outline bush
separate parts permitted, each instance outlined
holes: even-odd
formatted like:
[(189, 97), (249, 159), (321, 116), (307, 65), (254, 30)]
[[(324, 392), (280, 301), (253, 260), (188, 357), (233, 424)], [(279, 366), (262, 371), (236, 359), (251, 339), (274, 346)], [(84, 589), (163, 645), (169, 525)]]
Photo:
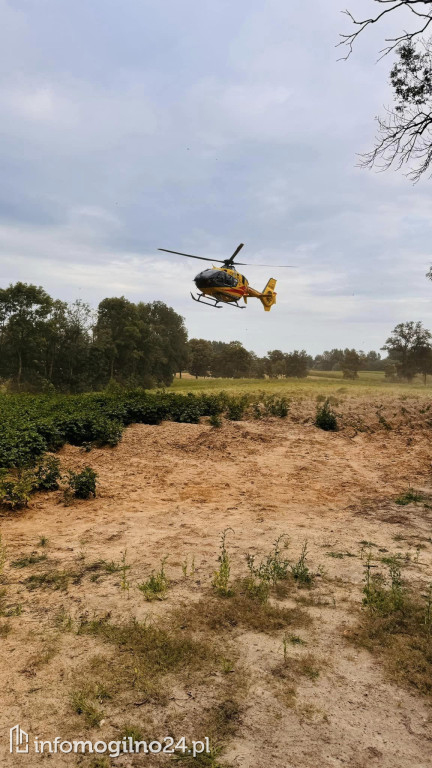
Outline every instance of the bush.
[(19, 473), (16, 477), (7, 473), (4, 469), (0, 475), (0, 503), (13, 509), (27, 506), (31, 493), (35, 487), (36, 481), (34, 473), (30, 470), (25, 470)]
[(222, 427), (222, 421), (218, 413), (214, 413), (210, 415), (209, 422), (210, 425), (215, 428), (218, 428)]
[(337, 419), (335, 414), (330, 408), (328, 399), (326, 399), (322, 406), (318, 406), (317, 408), (315, 420), (315, 425), (319, 428), (325, 431), (337, 431), (338, 429)]
[(68, 471), (68, 486), (67, 490), (77, 498), (84, 499), (88, 499), (91, 495), (95, 497), (96, 495), (96, 486), (97, 474), (90, 466), (86, 466), (81, 472), (77, 473), (71, 470)]
[(121, 438), (123, 430), (123, 426), (121, 422), (117, 420), (98, 415), (93, 416), (76, 416), (60, 423), (60, 427), (65, 437), (66, 441), (73, 445), (80, 446), (93, 443), (97, 445), (109, 445), (113, 446), (117, 445)]
[(35, 488), (38, 490), (43, 490), (48, 491), (57, 490), (59, 486), (60, 472), (60, 460), (53, 456), (45, 456), (37, 468), (35, 476)]
[(47, 444), (45, 439), (39, 433), (36, 427), (25, 423), (16, 427), (10, 423), (6, 422), (0, 429), (0, 467), (13, 468), (32, 467), (36, 461), (47, 449)]
[(233, 398), (228, 402), (227, 409), (227, 418), (230, 420), (237, 421), (242, 419), (245, 411), (248, 404), (248, 398), (246, 395), (238, 398)]
[(280, 418), (284, 418), (288, 415), (289, 405), (287, 398), (283, 396), (279, 397), (276, 395), (266, 395), (263, 400), (263, 404), (266, 412), (267, 413), (272, 416), (275, 416)]

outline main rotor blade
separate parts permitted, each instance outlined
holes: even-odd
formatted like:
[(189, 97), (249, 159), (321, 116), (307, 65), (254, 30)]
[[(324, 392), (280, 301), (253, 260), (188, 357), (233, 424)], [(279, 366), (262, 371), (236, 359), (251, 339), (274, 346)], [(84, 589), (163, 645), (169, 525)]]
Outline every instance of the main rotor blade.
[(236, 262), (232, 265), (235, 266), (249, 266), (258, 267), (279, 268), (297, 268), (297, 265), (279, 265), (281, 264), (274, 265), (268, 264), (264, 264), (244, 263)]
[(225, 260), (214, 259), (205, 257), (200, 257), (193, 255), (184, 253), (162, 248), (159, 248), (158, 250), (178, 255), (181, 255), (185, 257), (208, 261), (214, 263), (230, 264), (232, 266), (253, 266), (275, 268), (295, 268), (295, 265), (283, 265), (257, 264), (249, 263), (233, 262), (234, 256), (240, 251), (244, 244), (240, 244), (234, 253), (229, 259)]
[(239, 252), (244, 246), (243, 242), (242, 244), (241, 242), (232, 255), (229, 260), (231, 262), (233, 262), (236, 256)]
[(214, 263), (215, 262), (224, 263), (222, 260), (212, 259), (204, 257), (200, 257), (193, 255), (161, 248), (158, 249), (158, 250), (170, 253), (200, 260), (204, 260), (209, 261)]

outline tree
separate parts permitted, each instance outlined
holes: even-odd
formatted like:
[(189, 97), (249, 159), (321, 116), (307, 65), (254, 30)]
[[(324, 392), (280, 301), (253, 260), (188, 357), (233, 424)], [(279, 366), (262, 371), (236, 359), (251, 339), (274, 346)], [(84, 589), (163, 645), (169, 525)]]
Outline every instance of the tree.
[(343, 359), (343, 350), (339, 349), (334, 349), (330, 351), (325, 351), (320, 355), (316, 356), (314, 363), (314, 368), (320, 370), (324, 370), (328, 371), (340, 369), (340, 365)]
[(133, 357), (136, 350), (139, 338), (139, 331), (137, 311), (136, 306), (123, 297), (117, 298), (107, 298), (99, 303), (96, 324), (94, 329), (95, 341), (100, 350), (110, 379), (114, 379), (119, 375), (124, 378), (133, 371)]
[(227, 343), (219, 343), (213, 346), (214, 351), (211, 372), (213, 376), (218, 377), (235, 378), (248, 377), (252, 366), (252, 359), (251, 355), (238, 340)]
[(305, 350), (300, 351), (296, 350), (293, 352), (285, 355), (285, 375), (288, 377), (303, 378), (307, 376), (310, 360)]
[(362, 365), (362, 360), (359, 354), (355, 349), (350, 349), (346, 348), (343, 353), (343, 357), (340, 364), (343, 374), (343, 378), (350, 379), (354, 379), (358, 378), (358, 372)]
[(39, 374), (43, 364), (42, 358), (45, 323), (53, 308), (53, 300), (42, 288), (34, 285), (18, 282), (5, 289), (0, 289), (0, 316), (2, 327), (1, 337), (3, 349), (1, 364), (3, 374), (5, 366), (14, 380), (18, 389), (22, 386), (23, 374), (33, 374), (36, 370)]
[(171, 384), (176, 372), (184, 368), (188, 357), (187, 342), (187, 331), (185, 327), (183, 318), (161, 301), (155, 301), (148, 305), (148, 326), (145, 332), (150, 334), (153, 346), (151, 375), (155, 378), (156, 382), (167, 386)]
[(279, 376), (285, 376), (285, 354), (280, 350), (272, 350), (267, 353), (266, 360), (265, 371), (270, 378), (275, 378)]
[(188, 372), (197, 378), (200, 376), (208, 376), (211, 367), (213, 356), (211, 342), (203, 339), (190, 339), (188, 343), (189, 360), (188, 365)]
[(345, 12), (356, 28), (353, 32), (341, 35), (340, 45), (345, 45), (349, 49), (345, 58), (350, 56), (356, 39), (369, 27), (379, 23), (390, 15), (399, 16), (402, 23), (415, 21), (413, 29), (406, 31), (404, 26), (399, 36), (385, 39), (386, 45), (380, 53), (385, 56), (392, 52), (396, 52), (396, 60), (390, 72), (390, 79), (396, 104), (393, 109), (388, 109), (384, 118), (378, 118), (378, 133), (374, 149), (363, 156), (362, 165), (368, 167), (376, 166), (387, 169), (393, 165), (399, 169), (407, 163), (412, 164), (407, 174), (412, 180), (417, 181), (429, 168), (432, 161), (432, 37), (421, 37), (432, 28), (432, 0), (373, 0), (379, 7), (373, 16), (359, 21), (349, 11)]
[(391, 362), (395, 364), (397, 376), (411, 381), (417, 373), (422, 372), (425, 376), (425, 370), (428, 366), (429, 354), (432, 349), (432, 335), (429, 330), (423, 328), (422, 323), (410, 321), (398, 324), (382, 348), (388, 351)]

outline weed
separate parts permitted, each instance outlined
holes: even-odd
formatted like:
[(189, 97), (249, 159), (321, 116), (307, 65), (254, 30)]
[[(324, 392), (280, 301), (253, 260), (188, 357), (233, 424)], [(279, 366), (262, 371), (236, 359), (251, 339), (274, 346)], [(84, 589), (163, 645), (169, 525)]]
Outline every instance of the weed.
[(288, 638), (290, 643), (293, 645), (305, 645), (306, 643), (302, 638), (297, 635), (295, 635), (291, 634)]
[(316, 414), (315, 419), (315, 426), (325, 431), (338, 431), (338, 426), (337, 419), (335, 413), (330, 409), (329, 399), (326, 399), (322, 406), (317, 406)]
[(71, 702), (73, 710), (79, 715), (83, 716), (87, 725), (90, 727), (96, 727), (100, 726), (100, 722), (103, 717), (103, 713), (92, 699), (93, 698), (87, 689), (76, 690), (71, 693)]
[(67, 613), (63, 605), (59, 610), (54, 619), (54, 622), (57, 627), (63, 631), (71, 631), (73, 628), (73, 620), (70, 614)]
[(380, 572), (372, 574), (370, 560), (365, 565), (363, 612), (358, 625), (350, 634), (351, 640), (374, 652), (381, 657), (392, 677), (401, 683), (413, 686), (421, 693), (432, 696), (432, 657), (430, 643), (432, 600), (432, 588), (428, 587), (426, 594), (419, 593), (406, 585), (402, 580), (398, 563), (394, 561), (388, 568), (388, 577)]
[(26, 579), (25, 580), (25, 584), (30, 591), (38, 588), (46, 589), (44, 588), (51, 588), (55, 590), (67, 590), (72, 572), (64, 570), (66, 571), (56, 571), (46, 572), (39, 574), (33, 574)]
[(230, 560), (228, 552), (226, 548), (226, 537), (229, 531), (234, 532), (232, 528), (228, 527), (221, 533), (221, 541), (220, 554), (218, 558), (219, 563), (219, 568), (214, 574), (212, 585), (219, 596), (224, 597), (231, 597), (233, 594), (233, 589), (229, 586), (230, 572)]
[(127, 742), (128, 739), (132, 739), (132, 743), (139, 742), (143, 740), (143, 734), (141, 730), (138, 726), (130, 725), (125, 725), (120, 732), (118, 738), (119, 741), (123, 741)]
[(269, 597), (270, 591), (270, 586), (269, 582), (263, 579), (256, 579), (254, 575), (249, 576), (251, 577), (246, 578), (242, 581), (242, 585), (248, 597), (254, 600), (258, 600), (259, 602), (266, 603)]
[(233, 662), (229, 659), (222, 658), (222, 672), (225, 674), (229, 674), (233, 672), (234, 671), (234, 667)]
[(195, 573), (195, 558), (193, 555), (191, 563), (190, 568), (189, 570), (189, 560), (188, 556), (187, 556), (184, 562), (181, 564), (183, 575), (185, 579), (189, 577), (189, 576), (193, 578)]
[[(282, 534), (276, 540), (271, 551), (259, 565), (255, 565), (255, 556), (248, 554), (246, 557), (248, 566), (250, 573), (250, 579), (246, 584), (249, 588), (251, 596), (255, 590), (257, 596), (261, 596), (262, 599), (267, 599), (270, 586), (276, 587), (282, 581), (286, 581), (291, 578), (300, 585), (305, 586), (311, 586), (314, 580), (314, 576), (310, 571), (306, 564), (307, 552), (307, 542), (304, 543), (298, 562), (292, 563), (289, 559), (282, 557), (282, 541), (284, 549), (288, 548), (289, 540), (286, 534)], [(258, 585), (254, 580), (258, 578)]]
[(37, 564), (41, 562), (46, 561), (48, 555), (44, 554), (39, 554), (33, 551), (30, 555), (22, 557), (18, 559), (11, 562), (11, 566), (15, 568), (22, 568), (27, 567), (31, 565)]
[(306, 564), (307, 552), (307, 543), (305, 540), (299, 559), (296, 563), (291, 566), (291, 572), (293, 577), (298, 583), (302, 585), (309, 586), (313, 583), (314, 577)]
[(246, 557), (249, 570), (252, 577), (256, 577), (261, 581), (275, 586), (277, 582), (288, 578), (290, 566), (290, 561), (281, 556), (282, 545), (286, 550), (289, 545), (289, 537), (285, 534), (281, 534), (273, 544), (273, 548), (264, 560), (257, 566), (255, 564), (255, 559), (253, 555), (247, 555)]
[(329, 551), (331, 552), (326, 552), (326, 556), (331, 557), (337, 559), (342, 559), (345, 557), (355, 557), (357, 556), (353, 553), (349, 552)]
[(165, 556), (161, 561), (161, 566), (158, 572), (153, 571), (148, 580), (138, 585), (138, 587), (148, 601), (151, 601), (157, 599), (161, 600), (165, 598), (166, 592), (169, 585), (169, 581), (165, 573), (165, 564), (169, 556)]
[(130, 583), (127, 577), (128, 572), (131, 566), (127, 564), (126, 558), (127, 556), (127, 552), (125, 549), (122, 554), (122, 558), (120, 568), (121, 578), (120, 583), (121, 589), (124, 593), (129, 591), (130, 587)]
[(18, 603), (10, 606), (3, 611), (3, 615), (7, 617), (20, 616), (22, 613), (22, 603)]
[(411, 503), (415, 503), (420, 502), (424, 500), (424, 495), (417, 491), (416, 491), (410, 486), (407, 491), (401, 494), (394, 500), (397, 505), (405, 506)]
[(38, 544), (40, 547), (44, 547), (48, 545), (49, 541), (49, 539), (45, 536), (41, 536), (39, 540)]

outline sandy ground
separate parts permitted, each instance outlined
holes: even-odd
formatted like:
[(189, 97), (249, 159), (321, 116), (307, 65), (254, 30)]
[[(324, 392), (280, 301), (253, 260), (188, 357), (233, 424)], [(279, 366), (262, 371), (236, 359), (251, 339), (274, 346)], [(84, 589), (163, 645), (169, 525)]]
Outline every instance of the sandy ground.
[[(47, 737), (64, 732), (70, 722), (74, 737), (90, 734), (71, 716), (70, 691), (97, 645), (95, 639), (57, 631), (52, 617), (62, 608), (74, 617), (110, 612), (117, 620), (157, 615), (185, 600), (195, 600), (207, 591), (217, 562), (220, 534), (228, 525), (235, 531), (227, 537), (234, 575), (245, 574), (245, 553), (265, 554), (280, 533), (290, 535), (290, 553), (297, 558), (306, 539), (308, 543), (308, 560), (312, 569), (325, 568), (313, 592), (315, 604), (306, 607), (314, 622), (299, 632), (322, 667), (319, 678), (300, 680), (294, 705), (287, 706), (270, 670), (282, 660), (282, 633), (270, 634), (238, 630), (234, 640), (248, 677), (248, 692), (235, 737), (230, 739), (220, 762), (241, 768), (332, 768), (336, 766), (398, 768), (425, 768), (431, 765), (432, 742), (431, 711), (425, 700), (387, 680), (378, 659), (352, 645), (346, 636), (359, 611), (363, 576), (362, 541), (373, 542), (375, 551), (408, 554), (405, 578), (426, 583), (432, 579), (431, 509), (421, 504), (402, 507), (393, 503), (396, 495), (410, 486), (430, 492), (431, 454), (429, 432), (381, 430), (372, 434), (351, 432), (325, 433), (308, 424), (271, 420), (225, 424), (221, 430), (201, 425), (165, 423), (159, 427), (135, 425), (127, 429), (122, 442), (114, 449), (94, 449), (89, 455), (69, 446), (60, 453), (63, 466), (76, 468), (89, 463), (99, 474), (98, 498), (64, 507), (59, 493), (37, 495), (26, 511), (1, 517), (1, 533), (8, 552), (4, 578), (9, 602), (22, 604), (22, 615), (10, 618), (11, 631), (0, 643), (2, 661), (0, 671), (0, 744), (1, 766), (38, 765), (46, 757), (9, 755), (8, 729), (18, 722), (29, 734)], [(118, 573), (94, 582), (88, 579), (63, 590), (28, 590), (24, 579), (47, 568), (46, 562), (22, 570), (10, 566), (13, 560), (34, 550), (45, 553), (56, 568), (66, 568), (81, 560), (119, 561), (126, 549), (130, 587), (127, 597), (120, 588)], [(166, 555), (171, 586), (165, 602), (147, 603), (136, 587)], [(129, 702), (122, 720), (141, 723), (152, 713)], [(118, 714), (109, 716), (98, 733), (111, 734), (123, 723)], [(53, 765), (92, 765), (69, 755), (50, 758)], [(186, 557), (196, 559), (193, 578), (183, 579), (181, 564)], [(205, 691), (190, 691), (191, 706), (205, 706)], [(118, 767), (133, 765), (126, 756), (112, 762)], [(37, 544), (42, 535), (50, 540), (43, 550)], [(346, 554), (341, 559), (329, 556), (329, 552)], [(135, 765), (154, 764), (144, 757)]]

